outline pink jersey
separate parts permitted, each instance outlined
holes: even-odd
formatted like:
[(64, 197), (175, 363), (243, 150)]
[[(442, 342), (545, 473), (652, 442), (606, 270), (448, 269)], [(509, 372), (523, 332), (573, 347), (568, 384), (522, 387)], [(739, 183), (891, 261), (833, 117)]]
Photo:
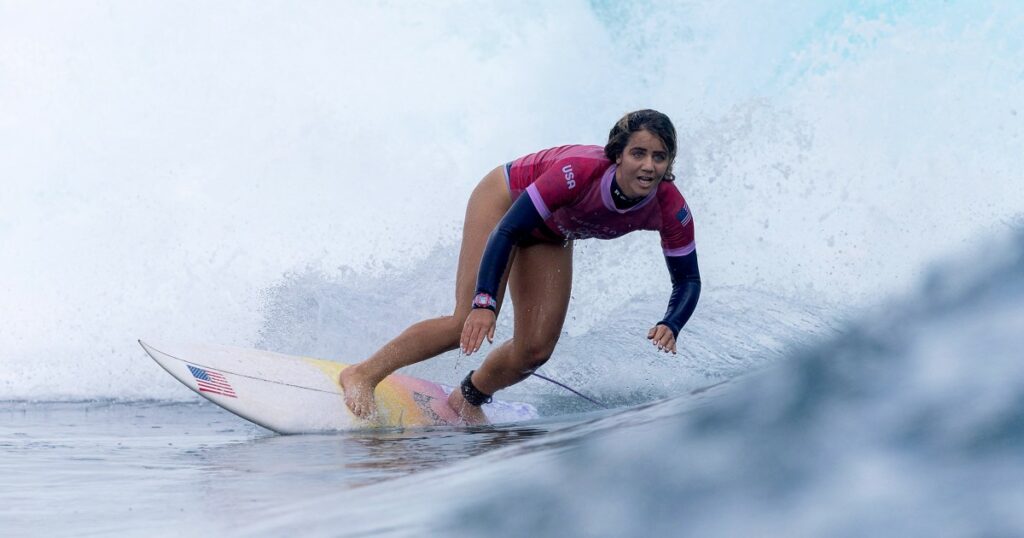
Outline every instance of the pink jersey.
[(656, 190), (635, 206), (620, 210), (614, 204), (611, 193), (611, 185), (617, 167), (605, 157), (602, 146), (569, 145), (548, 149), (516, 159), (507, 169), (510, 192), (515, 200), (525, 191), (542, 217), (548, 230), (542, 235), (549, 240), (583, 239), (587, 238), (610, 239), (638, 230), (656, 230), (660, 232), (663, 251), (666, 256), (684, 256), (694, 252), (695, 246), (692, 217), (685, 200), (673, 182), (662, 181)]

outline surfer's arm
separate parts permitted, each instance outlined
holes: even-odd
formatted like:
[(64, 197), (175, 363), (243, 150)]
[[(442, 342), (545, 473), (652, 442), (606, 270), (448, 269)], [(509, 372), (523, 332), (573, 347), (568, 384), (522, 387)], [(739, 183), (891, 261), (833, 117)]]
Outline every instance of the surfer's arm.
[(700, 295), (701, 285), (696, 252), (694, 251), (684, 256), (665, 256), (673, 287), (667, 310), (663, 319), (657, 324), (666, 326), (671, 330), (673, 339), (677, 338), (680, 330), (690, 318), (696, 307)]
[(695, 309), (700, 293), (701, 285), (695, 248), (693, 219), (689, 208), (685, 200), (674, 185), (662, 183), (659, 187), (659, 194), (661, 203), (661, 231), (662, 246), (673, 287), (667, 310), (663, 319), (650, 329), (647, 337), (663, 351), (676, 352), (676, 341), (679, 332), (689, 319)]
[(518, 242), (529, 236), (532, 231), (543, 224), (544, 220), (529, 196), (521, 195), (513, 204), (490, 235), (480, 263), (476, 291), (477, 295), (484, 294), (492, 298), (497, 297), (497, 289), (507, 266), (512, 249)]
[(524, 195), (519, 197), (492, 232), (481, 260), (473, 308), (464, 325), (460, 341), (460, 346), (464, 354), (471, 354), (478, 350), (485, 336), (492, 343), (496, 318), (496, 300), (498, 288), (514, 246), (534, 229), (542, 224), (544, 220), (528, 196)]

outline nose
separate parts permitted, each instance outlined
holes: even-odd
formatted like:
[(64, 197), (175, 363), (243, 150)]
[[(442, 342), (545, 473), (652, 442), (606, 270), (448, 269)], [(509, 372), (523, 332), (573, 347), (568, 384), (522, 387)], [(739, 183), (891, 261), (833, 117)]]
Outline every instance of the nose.
[(653, 157), (649, 156), (642, 161), (642, 167), (643, 171), (648, 172), (652, 172), (655, 170)]

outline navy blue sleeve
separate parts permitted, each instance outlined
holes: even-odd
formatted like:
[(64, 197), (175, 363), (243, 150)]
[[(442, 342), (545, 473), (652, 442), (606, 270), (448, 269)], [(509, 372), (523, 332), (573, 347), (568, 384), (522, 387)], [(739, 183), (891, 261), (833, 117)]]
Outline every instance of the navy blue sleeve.
[(497, 289), (504, 273), (513, 247), (520, 241), (528, 236), (530, 232), (543, 224), (544, 220), (533, 204), (529, 196), (521, 195), (513, 204), (490, 235), (480, 263), (477, 284), (476, 293), (485, 293), (497, 298)]
[(701, 285), (696, 253), (695, 251), (685, 256), (675, 257), (665, 256), (673, 286), (673, 288), (665, 318), (657, 323), (665, 325), (673, 332), (673, 336), (677, 338), (680, 330), (690, 318), (696, 307), (700, 295)]

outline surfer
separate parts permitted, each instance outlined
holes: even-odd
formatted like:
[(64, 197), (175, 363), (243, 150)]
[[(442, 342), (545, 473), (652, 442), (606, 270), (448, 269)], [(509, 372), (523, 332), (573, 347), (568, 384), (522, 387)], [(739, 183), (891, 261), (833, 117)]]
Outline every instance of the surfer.
[(647, 331), (647, 338), (662, 351), (676, 353), (678, 333), (695, 309), (701, 288), (690, 208), (673, 182), (672, 166), (676, 155), (676, 133), (669, 117), (652, 109), (627, 113), (612, 128), (605, 147), (577, 145), (556, 147), (525, 156), (492, 170), (477, 185), (468, 201), (456, 278), (454, 314), (415, 323), (364, 361), (344, 369), (340, 375), (347, 406), (357, 417), (370, 418), (375, 411), (373, 392), (376, 385), (395, 370), (460, 347), (467, 356), (479, 350), (484, 338), (492, 342), (507, 283), (515, 306), (513, 337), (491, 350), (479, 369), (470, 372), (449, 397), (448, 404), (468, 424), (487, 423), (481, 407), (497, 391), (522, 381), (549, 359), (558, 340), (568, 308), (572, 278), (573, 242), (585, 238), (611, 239), (636, 230), (658, 230), (673, 287), (666, 315)]

